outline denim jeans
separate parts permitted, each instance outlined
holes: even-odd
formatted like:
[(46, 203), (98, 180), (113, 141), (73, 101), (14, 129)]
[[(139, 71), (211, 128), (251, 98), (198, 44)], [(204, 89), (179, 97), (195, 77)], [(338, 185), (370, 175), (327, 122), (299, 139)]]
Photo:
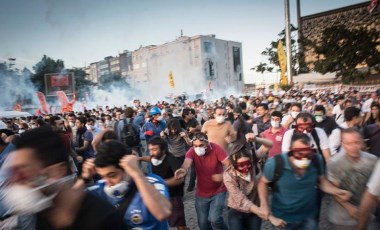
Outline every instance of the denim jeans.
[(318, 225), (317, 222), (316, 218), (309, 217), (302, 221), (291, 222), (287, 222), (285, 228), (274, 228), (277, 230), (317, 230)]
[(245, 230), (243, 229), (249, 230), (253, 229), (254, 230), (260, 230), (261, 226), (261, 218), (260, 218), (256, 215), (252, 213), (243, 213), (231, 208), (229, 208), (227, 212), (227, 222), (229, 230)]
[(207, 198), (200, 197), (196, 196), (195, 201), (195, 205), (198, 221), (198, 225), (200, 230), (211, 230), (209, 229), (218, 230), (226, 230), (227, 228), (224, 221), (223, 216), (223, 211), (225, 204), (226, 192), (222, 192), (211, 197)]

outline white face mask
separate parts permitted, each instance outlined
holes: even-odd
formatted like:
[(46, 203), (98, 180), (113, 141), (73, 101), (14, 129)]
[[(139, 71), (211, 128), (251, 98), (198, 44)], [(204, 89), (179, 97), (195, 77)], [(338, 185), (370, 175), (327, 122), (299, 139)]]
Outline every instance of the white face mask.
[(246, 175), (242, 175), (241, 173), (238, 173), (238, 176), (244, 180), (248, 182), (252, 181), (251, 180), (251, 173), (247, 173)]
[(275, 106), (279, 105), (279, 103), (280, 102), (276, 101), (274, 102), (273, 103), (274, 107)]
[(324, 119), (324, 117), (322, 116), (315, 116), (315, 120), (319, 123), (323, 121)]
[(104, 125), (105, 123), (105, 127), (106, 126), (110, 125), (112, 123), (108, 120), (106, 121), (105, 121)]
[(74, 122), (69, 122), (70, 127), (72, 128), (76, 125), (75, 124)]
[(275, 128), (279, 128), (280, 126), (280, 122), (278, 121), (271, 121), (271, 126)]
[(163, 118), (161, 115), (157, 117), (156, 116), (156, 120), (161, 121)]
[(225, 118), (224, 116), (216, 116), (215, 121), (216, 119), (216, 122), (220, 124), (224, 122)]
[(305, 158), (304, 158), (300, 160), (296, 159), (295, 158), (293, 162), (296, 167), (303, 169), (307, 168), (310, 165), (311, 161), (312, 160)]
[(164, 160), (166, 155), (162, 156), (162, 157), (158, 159), (154, 158), (151, 158), (151, 162), (154, 166), (158, 166), (158, 165), (162, 164), (163, 160)]
[(202, 147), (194, 147), (194, 149), (197, 155), (200, 156), (204, 156), (206, 152), (206, 149)]
[(60, 188), (55, 188), (55, 193), (49, 196), (44, 195), (41, 190), (45, 188), (71, 181), (75, 178), (73, 174), (50, 183), (44, 184), (38, 187), (33, 188), (23, 185), (16, 184), (10, 185), (4, 188), (2, 192), (2, 196), (4, 197), (3, 202), (10, 212), (14, 214), (23, 215), (31, 215), (35, 214), (52, 206), (53, 204), (53, 199), (56, 195)]
[(26, 130), (23, 129), (19, 129), (18, 132), (18, 134), (21, 134), (25, 132)]
[(90, 125), (86, 125), (87, 130), (93, 130), (94, 128), (94, 126)]
[(296, 112), (292, 111), (291, 114), (292, 117), (295, 118), (297, 117), (300, 112)]
[(124, 180), (119, 183), (115, 185), (111, 186), (104, 185), (104, 191), (109, 197), (114, 198), (119, 198), (123, 197), (126, 193), (128, 189), (130, 183), (125, 180)]

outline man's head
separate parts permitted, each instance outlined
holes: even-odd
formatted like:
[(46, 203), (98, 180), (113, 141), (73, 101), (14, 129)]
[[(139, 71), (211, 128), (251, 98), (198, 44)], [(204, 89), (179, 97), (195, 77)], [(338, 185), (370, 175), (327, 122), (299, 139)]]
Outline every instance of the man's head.
[(205, 133), (201, 132), (195, 132), (192, 141), (193, 147), (195, 151), (198, 156), (202, 156), (205, 155), (208, 149), (209, 144), (207, 135)]
[(89, 131), (90, 129), (90, 131), (95, 129), (95, 125), (94, 127), (95, 123), (95, 119), (91, 118), (89, 118), (88, 120), (87, 118), (86, 127)]
[(69, 171), (69, 157), (61, 138), (49, 127), (43, 127), (39, 128), (36, 128), (26, 132), (17, 139), (15, 141), (16, 150), (10, 155), (9, 168), (11, 171), (11, 175), (10, 179), (11, 183), (15, 183), (25, 185), (31, 187), (37, 187), (47, 183), (50, 181), (55, 181), (68, 175)]
[(78, 117), (76, 120), (75, 124), (77, 128), (81, 128), (85, 126), (86, 125), (87, 119), (84, 117)]
[(121, 118), (122, 112), (123, 114), (122, 108), (121, 110), (120, 108), (116, 110), (115, 114), (115, 118), (116, 120), (120, 120)]
[(53, 131), (58, 132), (64, 131), (64, 123), (63, 119), (62, 119), (58, 116), (52, 116), (51, 118), (50, 116), (49, 123), (51, 127), (52, 127)]
[(151, 157), (155, 159), (161, 159), (168, 151), (168, 146), (166, 141), (159, 137), (154, 137), (149, 141), (148, 146), (149, 152)]
[(224, 122), (225, 118), (225, 109), (222, 107), (216, 107), (214, 111), (214, 115), (216, 122), (220, 124)]
[(295, 132), (292, 137), (291, 140), (291, 145), (289, 155), (291, 163), (297, 167), (302, 169), (308, 167), (311, 161), (310, 159), (311, 159), (316, 152), (315, 151), (311, 146), (311, 142), (310, 138), (307, 134)]
[(134, 111), (132, 107), (127, 107), (125, 110), (125, 117), (128, 118), (133, 118), (134, 116)]
[(256, 111), (258, 116), (260, 117), (264, 117), (269, 113), (269, 109), (267, 104), (262, 103), (258, 105)]
[(126, 176), (124, 171), (119, 165), (120, 160), (125, 156), (132, 154), (132, 150), (120, 142), (113, 140), (108, 141), (100, 143), (97, 147), (97, 153), (95, 158), (95, 162), (96, 171), (105, 181), (107, 186), (112, 186), (117, 184), (124, 180)]
[(157, 107), (152, 107), (150, 110), (149, 114), (151, 118), (151, 119), (153, 122), (157, 122), (161, 120), (162, 118), (161, 114), (161, 110)]
[(316, 122), (320, 123), (321, 122), (325, 119), (326, 110), (324, 106), (322, 105), (318, 105), (316, 106), (315, 106), (314, 110), (314, 114), (313, 114), (316, 121)]
[(186, 120), (191, 120), (194, 116), (194, 114), (193, 114), (191, 109), (189, 108), (184, 108), (182, 111), (182, 118)]
[(298, 132), (303, 133), (311, 133), (315, 126), (314, 117), (313, 119), (312, 115), (306, 112), (302, 112), (297, 115), (296, 120), (295, 130)]
[(342, 129), (341, 133), (342, 145), (342, 146), (345, 151), (348, 158), (352, 160), (356, 160), (360, 158), (360, 152), (364, 145), (364, 143), (363, 138), (359, 130), (355, 128), (349, 128), (345, 129)]
[(282, 113), (279, 111), (273, 111), (271, 114), (271, 126), (274, 128), (280, 128), (281, 126), (282, 117)]
[(296, 118), (298, 115), (302, 110), (302, 104), (298, 103), (293, 103), (292, 105), (291, 103), (290, 109), (290, 113), (291, 117)]
[(361, 115), (361, 110), (355, 107), (349, 107), (344, 110), (344, 118), (346, 122), (349, 122), (353, 124), (353, 125), (357, 125), (361, 123), (362, 120)]

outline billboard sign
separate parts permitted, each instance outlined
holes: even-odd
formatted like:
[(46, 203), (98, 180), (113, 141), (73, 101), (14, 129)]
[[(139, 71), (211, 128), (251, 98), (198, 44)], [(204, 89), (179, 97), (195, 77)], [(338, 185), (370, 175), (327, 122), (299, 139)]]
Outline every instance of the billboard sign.
[(72, 95), (75, 91), (75, 81), (73, 73), (67, 73), (63, 74), (57, 73), (53, 73), (49, 74), (45, 74), (45, 90), (46, 96), (56, 96), (56, 92), (58, 91), (62, 91), (67, 95)]

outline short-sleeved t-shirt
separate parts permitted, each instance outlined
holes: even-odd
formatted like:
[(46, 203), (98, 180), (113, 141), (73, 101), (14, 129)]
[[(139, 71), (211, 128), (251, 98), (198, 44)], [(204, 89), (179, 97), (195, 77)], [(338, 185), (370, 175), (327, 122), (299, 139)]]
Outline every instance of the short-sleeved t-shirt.
[[(371, 154), (366, 152), (362, 152), (359, 160), (354, 162), (354, 161), (349, 160), (344, 152), (342, 152), (332, 157), (327, 166), (327, 179), (334, 183), (339, 184), (339, 188), (352, 192), (352, 197), (348, 202), (355, 206), (359, 206), (361, 198), (365, 190), (365, 186), (368, 181), (371, 174), (376, 163), (377, 157)], [(349, 215), (348, 211), (344, 208), (337, 202), (333, 199), (328, 212), (329, 213), (328, 217), (331, 222), (335, 224), (344, 225), (356, 225), (357, 221)]]
[(191, 159), (195, 167), (197, 177), (197, 181), (196, 196), (201, 197), (208, 198), (218, 194), (218, 193), (225, 192), (226, 188), (222, 182), (216, 182), (212, 180), (212, 175), (217, 174), (223, 174), (223, 167), (222, 163), (227, 157), (227, 155), (223, 148), (218, 145), (214, 143), (210, 143), (207, 151), (204, 156), (198, 156), (195, 152), (193, 147), (189, 149), (186, 154), (186, 158)]
[[(315, 130), (319, 138), (320, 146), (321, 150), (329, 149), (329, 141), (327, 135), (323, 129), (319, 128), (316, 127)], [(287, 130), (284, 135), (282, 145), (282, 152), (286, 152), (290, 151), (291, 139), (293, 135), (294, 131), (294, 129), (289, 129), (291, 130)], [(306, 134), (309, 136), (314, 147), (315, 148), (317, 149), (317, 146), (315, 141), (311, 133)]]
[[(304, 175), (300, 176), (295, 173), (289, 161), (288, 153), (283, 153), (281, 156), (283, 160), (283, 167), (281, 176), (275, 183), (276, 188), (273, 193), (271, 208), (272, 212), (275, 217), (280, 218), (288, 222), (301, 221), (309, 217), (316, 217), (318, 209), (317, 200), (317, 191), (316, 187), (318, 183), (319, 176), (322, 175), (324, 170), (321, 156), (318, 156), (320, 171), (320, 175), (318, 175), (318, 170), (311, 162)], [(263, 175), (270, 181), (274, 180), (275, 162), (275, 158), (273, 157), (268, 159), (264, 167)]]
[[(149, 211), (146, 206), (138, 190), (135, 194), (124, 215), (124, 220), (130, 228), (135, 229), (140, 229), (153, 230), (157, 229), (168, 230), (168, 224), (167, 220), (161, 221), (157, 220)], [(98, 185), (87, 188), (90, 192), (99, 196), (106, 200), (113, 205), (117, 206), (121, 204), (124, 198), (112, 198), (105, 194), (104, 189), (104, 182), (100, 181), (99, 180)], [(169, 198), (169, 194), (168, 189), (165, 183), (162, 178), (157, 175), (153, 174), (147, 174), (146, 178), (157, 190), (167, 198)]]
[(87, 148), (84, 152), (83, 156), (87, 159), (87, 158), (94, 157), (95, 153), (95, 152), (91, 143), (92, 143), (93, 139), (93, 133), (90, 131), (86, 131), (84, 134), (84, 141), (90, 142), (89, 143), (89, 144)]
[(269, 151), (268, 157), (272, 157), (281, 153), (282, 152), (281, 150), (283, 138), (284, 135), (287, 130), (286, 128), (281, 127), (279, 131), (275, 133), (272, 132), (272, 128), (270, 128), (266, 130), (262, 133), (262, 137), (270, 140), (274, 143), (273, 144)]
[[(170, 153), (167, 153), (163, 161), (160, 165), (156, 166), (152, 165), (152, 171), (153, 173), (158, 175), (164, 179), (168, 179), (173, 177), (174, 176), (174, 172), (181, 167), (179, 160)], [(184, 184), (183, 183), (181, 184), (173, 187), (169, 187), (169, 191), (170, 197), (178, 197), (178, 196), (182, 197), (184, 193), (183, 188)]]
[(368, 192), (375, 196), (380, 197), (380, 160), (378, 160), (374, 169), (372, 173), (369, 181), (367, 184)]

